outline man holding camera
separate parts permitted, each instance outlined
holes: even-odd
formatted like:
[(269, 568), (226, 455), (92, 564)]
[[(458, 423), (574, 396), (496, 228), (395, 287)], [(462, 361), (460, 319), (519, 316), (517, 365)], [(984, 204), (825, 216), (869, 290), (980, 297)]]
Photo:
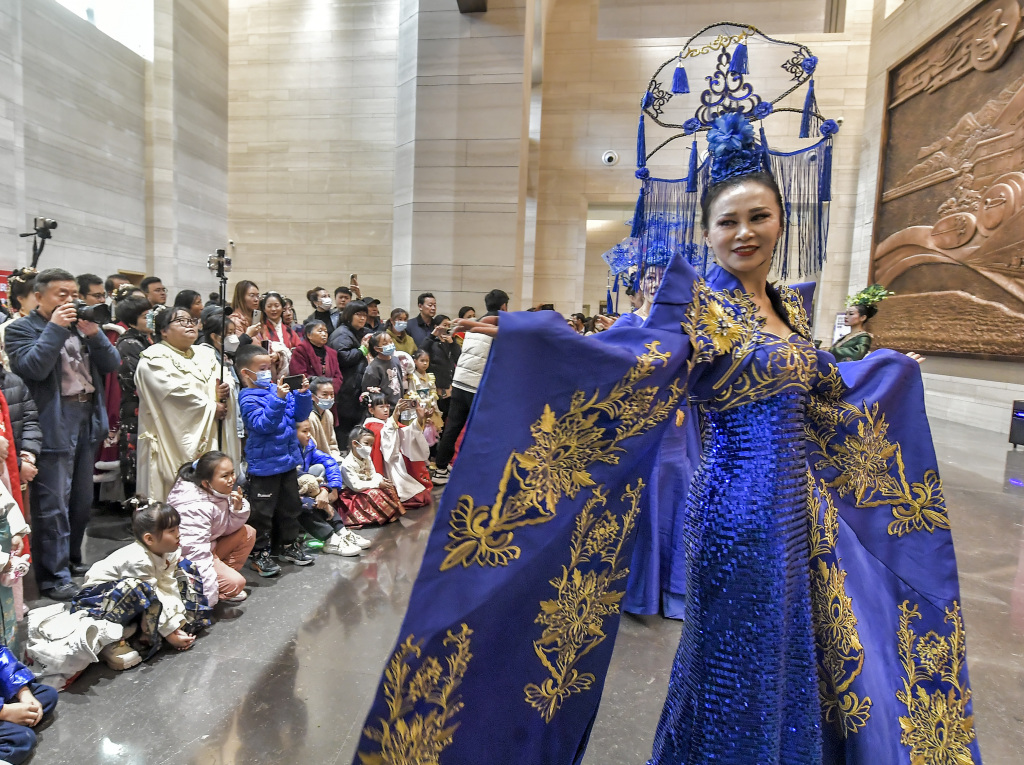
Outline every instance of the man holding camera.
[(97, 446), (107, 432), (103, 376), (119, 369), (120, 356), (100, 329), (104, 305), (88, 306), (72, 299), (78, 288), (74, 275), (61, 269), (46, 269), (36, 277), (35, 290), (38, 306), (30, 314), (7, 326), (6, 347), (13, 371), (24, 379), (38, 407), (44, 442), (37, 462), (38, 472), (31, 495), (31, 512), (34, 567), (41, 594), (56, 600), (70, 600), (78, 591), (70, 577), (84, 574), (88, 567), (82, 563), (81, 547), (92, 504), (92, 476)]

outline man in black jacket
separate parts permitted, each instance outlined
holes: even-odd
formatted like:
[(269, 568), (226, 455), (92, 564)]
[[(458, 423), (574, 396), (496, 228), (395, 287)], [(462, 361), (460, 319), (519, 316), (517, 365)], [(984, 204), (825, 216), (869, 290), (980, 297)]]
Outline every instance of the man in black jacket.
[(31, 496), (31, 522), (33, 529), (33, 568), (42, 594), (57, 600), (70, 600), (78, 591), (70, 576), (84, 574), (89, 568), (82, 562), (81, 546), (90, 514), (92, 499), (92, 476), (96, 449), (109, 428), (104, 403), (104, 376), (119, 369), (120, 356), (96, 323), (77, 319), (73, 298), (78, 286), (73, 275), (61, 269), (48, 269), (37, 275), (34, 287), (38, 305), (30, 314), (9, 325), (4, 338), (12, 370), (25, 381), (38, 407), (43, 438), (38, 462), (39, 471)]

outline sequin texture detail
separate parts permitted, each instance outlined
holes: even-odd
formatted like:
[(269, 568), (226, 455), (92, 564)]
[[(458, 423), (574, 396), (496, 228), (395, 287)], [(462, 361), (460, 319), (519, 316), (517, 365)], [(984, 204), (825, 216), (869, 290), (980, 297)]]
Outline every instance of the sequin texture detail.
[(820, 701), (818, 697), (808, 571), (806, 456), (803, 435), (805, 393), (791, 390), (728, 410), (700, 406), (703, 453), (686, 505), (687, 617), (672, 670), (667, 699), (657, 731), (650, 765), (695, 765), (702, 763), (818, 765), (821, 761)]

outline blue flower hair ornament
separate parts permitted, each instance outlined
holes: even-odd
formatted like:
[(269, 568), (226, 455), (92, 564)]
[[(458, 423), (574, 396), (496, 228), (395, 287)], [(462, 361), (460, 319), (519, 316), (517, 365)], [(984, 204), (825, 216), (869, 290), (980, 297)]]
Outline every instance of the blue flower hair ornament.
[(711, 183), (716, 183), (741, 175), (753, 173), (762, 169), (762, 157), (755, 141), (753, 127), (741, 113), (728, 113), (716, 119), (708, 133), (708, 141), (709, 151), (712, 158), (711, 175)]

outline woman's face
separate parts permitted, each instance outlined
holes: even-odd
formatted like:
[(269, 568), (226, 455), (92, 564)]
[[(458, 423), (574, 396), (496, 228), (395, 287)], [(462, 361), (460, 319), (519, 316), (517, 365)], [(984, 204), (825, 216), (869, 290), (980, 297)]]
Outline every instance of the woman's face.
[(429, 356), (425, 355), (421, 355), (415, 359), (415, 364), (416, 368), (420, 373), (424, 373), (428, 370), (430, 361)]
[(282, 320), (286, 325), (290, 326), (295, 323), (294, 312), (293, 306), (285, 302), (282, 313)]
[(328, 334), (325, 325), (317, 325), (316, 328), (311, 331), (307, 337), (311, 344), (318, 347), (322, 347), (328, 342)]
[(203, 301), (201, 295), (196, 295), (191, 305), (189, 310), (193, 318), (199, 319), (203, 309)]
[(353, 315), (351, 321), (351, 326), (353, 330), (361, 330), (365, 326), (367, 319), (367, 314), (362, 312)]
[(214, 470), (212, 478), (208, 481), (203, 482), (203, 487), (223, 494), (229, 494), (233, 491), (236, 478), (235, 470), (232, 462), (230, 458), (226, 457), (218, 462)]
[(321, 289), (317, 291), (312, 303), (313, 308), (316, 310), (324, 310), (324, 301), (332, 305), (327, 307), (333, 306), (333, 302), (331, 300), (330, 295), (326, 289)]
[(643, 279), (641, 280), (640, 289), (645, 299), (652, 301), (660, 287), (664, 274), (664, 268), (659, 266), (653, 266), (646, 269)]
[(847, 326), (856, 327), (864, 322), (864, 318), (857, 307), (851, 306), (846, 309), (844, 322)]
[(476, 317), (475, 310), (470, 310), (468, 311), (467, 311), (463, 318), (471, 319), (475, 319)]
[(443, 320), (438, 326), (440, 330), (440, 334), (447, 334), (451, 327), (451, 321), (448, 319)]
[(390, 415), (390, 406), (387, 402), (369, 407), (369, 412), (370, 416), (381, 420), (386, 420)]
[(244, 301), (246, 308), (251, 312), (259, 309), (259, 290), (257, 286), (250, 286), (245, 294)]
[(773, 191), (763, 184), (755, 181), (748, 181), (724, 191), (714, 202), (709, 212), (708, 221), (709, 228), (705, 232), (706, 240), (721, 265), (735, 275), (764, 271), (766, 275), (770, 268), (773, 252), (782, 229), (781, 213)]
[(195, 341), (198, 335), (197, 322), (188, 312), (182, 309), (175, 309), (174, 314), (168, 326), (162, 333), (161, 338), (174, 347), (185, 352)]
[(264, 306), (264, 312), (267, 317), (275, 323), (280, 321), (283, 311), (283, 306), (280, 300), (276, 297), (267, 297)]

